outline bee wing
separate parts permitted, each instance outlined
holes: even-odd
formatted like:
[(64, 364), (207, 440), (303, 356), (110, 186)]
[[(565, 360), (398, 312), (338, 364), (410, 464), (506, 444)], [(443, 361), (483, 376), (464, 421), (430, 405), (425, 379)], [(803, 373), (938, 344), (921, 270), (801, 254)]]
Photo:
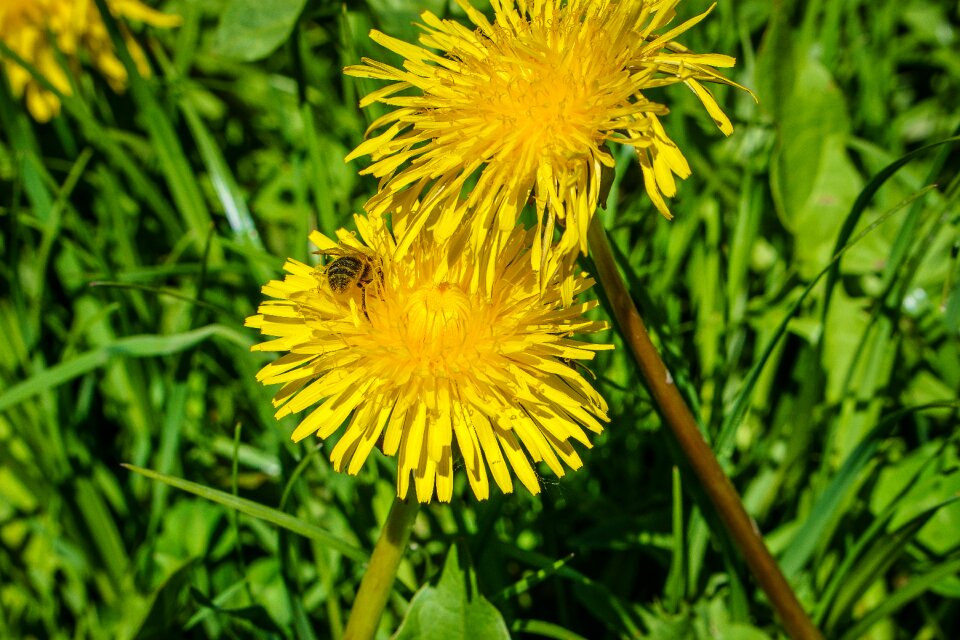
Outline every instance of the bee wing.
[(342, 257), (350, 254), (349, 253), (340, 248), (330, 248), (318, 250), (311, 252), (315, 255), (337, 257)]
[(377, 255), (367, 247), (362, 246), (358, 247), (339, 245), (341, 246), (317, 250), (311, 253), (323, 256), (329, 256), (337, 258), (342, 257), (354, 257), (363, 260), (373, 260), (377, 259)]

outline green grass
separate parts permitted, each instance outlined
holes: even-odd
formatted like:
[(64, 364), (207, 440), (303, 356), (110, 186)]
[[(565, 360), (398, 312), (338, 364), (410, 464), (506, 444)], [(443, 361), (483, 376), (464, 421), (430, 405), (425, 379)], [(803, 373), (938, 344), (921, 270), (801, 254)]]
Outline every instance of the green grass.
[[(93, 72), (82, 75), (58, 122), (36, 125), (0, 80), (0, 638), (339, 638), (369, 552), (394, 495), (394, 462), (375, 453), (356, 479), (332, 472), (325, 447), (288, 442), (296, 419), (274, 420), (270, 396), (253, 375), (270, 358), (248, 350), (259, 337), (241, 325), (287, 257), (309, 258), (308, 231), (346, 225), (377, 186), (342, 161), (376, 113), (358, 111), (358, 97), (374, 87), (342, 76), (341, 69), (365, 56), (390, 58), (365, 37), (371, 26), (410, 39), (419, 8), (457, 15), (441, 1), (283, 2), (288, 18), (252, 35), (235, 22), (259, 3), (181, 1), (167, 6), (185, 17), (182, 28), (138, 32), (156, 72), (117, 96)], [(660, 218), (646, 200), (638, 167), (627, 152), (619, 153), (617, 178), (603, 218), (634, 295), (680, 386), (803, 604), (829, 638), (952, 639), (960, 632), (960, 466), (957, 423), (960, 389), (960, 151), (953, 137), (960, 129), (960, 16), (955, 5), (930, 1), (724, 2), (683, 44), (738, 57), (732, 78), (756, 91), (760, 105), (733, 89), (715, 91), (736, 126), (729, 140), (719, 135), (692, 95), (676, 86), (657, 96), (672, 106), (666, 125), (695, 171), (681, 187), (671, 223)], [(397, 629), (418, 587), (439, 576), (449, 549), (459, 542), (481, 592), (516, 635), (558, 638), (779, 638), (776, 620), (664, 431), (625, 348), (603, 353), (594, 369), (613, 418), (578, 472), (558, 481), (547, 474), (542, 497), (518, 493), (477, 503), (458, 481), (459, 500), (423, 510), (380, 632), (384, 638)], [(680, 17), (696, 15), (708, 2), (685, 0)]]

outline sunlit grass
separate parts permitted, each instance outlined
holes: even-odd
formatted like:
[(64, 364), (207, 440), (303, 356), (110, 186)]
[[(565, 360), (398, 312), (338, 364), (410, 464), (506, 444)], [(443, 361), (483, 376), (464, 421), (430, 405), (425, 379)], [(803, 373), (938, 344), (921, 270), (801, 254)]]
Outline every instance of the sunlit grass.
[[(82, 75), (55, 122), (38, 125), (0, 80), (0, 637), (335, 637), (340, 635), (370, 548), (393, 498), (396, 468), (376, 452), (355, 479), (331, 471), (328, 445), (288, 442), (297, 420), (274, 421), (269, 395), (254, 376), (269, 359), (248, 350), (258, 337), (241, 325), (261, 301), (260, 284), (280, 276), (284, 258), (310, 259), (307, 232), (345, 226), (377, 187), (342, 158), (361, 141), (371, 115), (357, 109), (358, 98), (376, 87), (342, 77), (341, 67), (381, 53), (365, 36), (370, 27), (407, 38), (420, 7), (458, 17), (444, 2), (342, 4), (289, 2), (288, 23), (260, 33), (256, 46), (236, 47), (236, 39), (254, 38), (228, 19), (252, 3), (233, 0), (220, 6), (171, 2), (185, 23), (170, 33), (134, 28), (155, 70), (149, 80), (132, 73), (129, 92), (118, 96), (94, 75)], [(960, 130), (960, 68), (954, 63), (959, 15), (931, 2), (806, 3), (781, 16), (764, 0), (724, 3), (684, 45), (738, 57), (734, 80), (756, 91), (761, 105), (734, 91), (715, 92), (737, 133), (721, 140), (693, 94), (671, 98), (671, 134), (694, 169), (664, 221), (647, 201), (634, 155), (615, 147), (618, 172), (603, 218), (632, 291), (682, 390), (807, 610), (830, 638), (951, 638), (960, 623), (960, 514), (956, 424), (960, 368), (960, 283), (957, 148), (950, 142), (915, 154), (889, 175), (873, 179), (892, 162)], [(420, 517), (382, 632), (397, 630), (415, 591), (437, 573), (454, 538), (467, 547), (480, 590), (515, 631), (557, 637), (707, 637), (707, 629), (777, 638), (778, 624), (712, 515), (693, 476), (680, 463), (625, 350), (618, 347), (591, 367), (610, 406), (611, 425), (583, 457), (585, 468), (560, 480), (542, 472), (543, 492), (432, 506)], [(119, 466), (123, 462), (191, 482), (176, 489)], [(842, 247), (855, 239), (830, 272), (801, 296)], [(681, 19), (703, 11), (707, 2), (680, 3)]]

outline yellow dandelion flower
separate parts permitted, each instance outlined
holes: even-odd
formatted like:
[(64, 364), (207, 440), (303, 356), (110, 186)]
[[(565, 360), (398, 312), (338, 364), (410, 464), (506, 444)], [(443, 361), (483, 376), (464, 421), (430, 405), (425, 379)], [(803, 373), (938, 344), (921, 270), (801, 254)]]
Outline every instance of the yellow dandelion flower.
[[(357, 147), (346, 160), (369, 154), (373, 163), (361, 172), (381, 178), (380, 192), (365, 205), (371, 213), (409, 212), (418, 199), (432, 215), (395, 220), (395, 229), (402, 245), (426, 226), (441, 238), (451, 235), (461, 223), (466, 208), (482, 214), (474, 221), (477, 240), (494, 228), (510, 230), (531, 193), (535, 199), (541, 235), (532, 253), (535, 269), (548, 263), (540, 245), (549, 246), (559, 219), (565, 227), (557, 249), (562, 253), (585, 251), (588, 223), (598, 205), (602, 170), (615, 164), (605, 145), (610, 140), (636, 148), (649, 197), (664, 216), (671, 217), (664, 198), (676, 195), (674, 176), (686, 178), (691, 172), (683, 155), (659, 122), (669, 109), (647, 97), (645, 91), (681, 82), (697, 95), (720, 130), (729, 135), (733, 127), (703, 82), (715, 82), (739, 86), (721, 77), (714, 67), (731, 67), (735, 61), (727, 55), (693, 53), (673, 40), (705, 17), (709, 11), (670, 29), (677, 0), (490, 0), (496, 19), (492, 23), (465, 0), (457, 0), (476, 29), (424, 12), (420, 47), (372, 30), (371, 39), (404, 58), (402, 70), (370, 59), (344, 70), (348, 75), (392, 82), (362, 99), (361, 107), (380, 102), (395, 109), (370, 125), (369, 139)], [(464, 186), (475, 180), (464, 208), (457, 203)]]
[[(397, 495), (405, 498), (412, 475), (418, 501), (451, 500), (455, 459), (460, 459), (476, 498), (487, 499), (489, 492), (488, 471), (504, 493), (514, 490), (510, 469), (531, 493), (539, 493), (538, 476), (532, 463), (543, 462), (557, 476), (583, 465), (571, 441), (592, 446), (584, 430), (599, 433), (608, 416), (605, 402), (572, 364), (593, 358), (595, 351), (612, 347), (576, 340), (575, 335), (605, 330), (607, 324), (583, 317), (597, 301), (562, 305), (558, 293), (549, 288), (543, 297), (528, 258), (532, 233), (518, 227), (497, 250), (476, 251), (459, 243), (439, 243), (423, 233), (406, 252), (397, 251), (397, 241), (380, 216), (356, 217), (360, 238), (341, 229), (337, 242), (315, 231), (310, 238), (326, 256), (327, 264), (315, 267), (291, 259), (285, 264), (286, 279), (268, 283), (262, 291), (271, 298), (245, 323), (276, 339), (254, 346), (253, 350), (289, 352), (259, 371), (258, 379), (265, 384), (283, 384), (274, 399), (278, 419), (320, 403), (297, 427), (291, 437), (297, 442), (314, 433), (327, 440), (349, 421), (330, 455), (335, 470), (356, 474), (376, 445), (388, 456), (397, 456)], [(577, 294), (593, 284), (582, 274), (575, 279)]]
[[(69, 96), (72, 92), (68, 76), (58, 60), (60, 54), (72, 65), (76, 64), (84, 53), (103, 75), (114, 90), (120, 92), (126, 87), (127, 75), (113, 48), (109, 35), (93, 0), (1, 0), (0, 5), (0, 38), (12, 51), (31, 64), (61, 93)], [(42, 87), (26, 70), (11, 59), (4, 59), (4, 66), (14, 94), (18, 98), (25, 94), (28, 109), (37, 121), (44, 122), (59, 114), (60, 102), (56, 95)], [(178, 16), (167, 15), (154, 11), (137, 0), (106, 0), (115, 17), (140, 21), (158, 27), (171, 27), (181, 24)], [(126, 44), (141, 74), (148, 75), (149, 70), (142, 48), (125, 32)]]

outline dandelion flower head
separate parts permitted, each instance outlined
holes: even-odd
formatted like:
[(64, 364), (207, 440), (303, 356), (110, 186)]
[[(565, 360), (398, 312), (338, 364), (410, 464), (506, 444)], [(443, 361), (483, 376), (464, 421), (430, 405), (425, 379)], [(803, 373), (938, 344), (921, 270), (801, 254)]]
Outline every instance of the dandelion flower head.
[(380, 192), (366, 204), (371, 213), (412, 210), (411, 203), (419, 199), (432, 214), (396, 228), (415, 235), (425, 225), (441, 237), (451, 235), (462, 222), (464, 208), (457, 205), (462, 190), (476, 180), (466, 199), (467, 208), (482, 213), (473, 223), (476, 237), (485, 237), (493, 227), (509, 232), (530, 195), (534, 196), (541, 233), (532, 255), (536, 269), (548, 262), (540, 249), (550, 246), (557, 224), (565, 226), (557, 248), (561, 253), (586, 251), (587, 226), (600, 200), (601, 172), (614, 162), (605, 145), (611, 140), (636, 149), (649, 198), (663, 215), (671, 217), (665, 199), (676, 194), (674, 175), (684, 179), (691, 173), (683, 154), (668, 136), (660, 120), (669, 110), (647, 96), (648, 90), (681, 82), (696, 94), (724, 135), (732, 132), (732, 125), (702, 82), (733, 83), (720, 76), (715, 67), (731, 67), (735, 60), (727, 55), (693, 53), (673, 40), (706, 16), (709, 11), (671, 28), (677, 0), (491, 0), (495, 19), (491, 22), (465, 0), (456, 0), (476, 29), (423, 12), (419, 47), (372, 30), (371, 39), (404, 58), (402, 69), (369, 59), (344, 71), (349, 75), (391, 82), (363, 99), (361, 107), (380, 102), (394, 109), (370, 125), (369, 138), (348, 156), (348, 160), (368, 154), (373, 163), (361, 172), (381, 178)]
[[(126, 71), (115, 53), (105, 25), (93, 0), (1, 0), (0, 5), (0, 40), (16, 54), (30, 64), (63, 95), (72, 94), (70, 79), (57, 56), (74, 66), (84, 54), (94, 64), (115, 91), (123, 91), (127, 81)], [(44, 122), (59, 114), (60, 102), (56, 95), (42, 86), (27, 70), (8, 57), (4, 59), (4, 67), (16, 98), (26, 95), (27, 108), (37, 121)], [(144, 5), (138, 0), (107, 0), (107, 5), (115, 17), (139, 21), (158, 27), (172, 27), (181, 23), (179, 16), (162, 14)], [(141, 74), (147, 75), (149, 71), (142, 49), (129, 35), (124, 33), (126, 44)]]
[[(356, 216), (359, 238), (341, 229), (337, 242), (315, 231), (310, 237), (328, 261), (316, 267), (288, 259), (285, 280), (269, 282), (262, 291), (273, 299), (264, 302), (246, 324), (275, 339), (253, 346), (254, 350), (289, 352), (259, 371), (258, 378), (263, 384), (283, 384), (274, 398), (278, 418), (318, 405), (301, 421), (291, 437), (297, 442), (314, 433), (326, 440), (347, 425), (330, 453), (334, 469), (356, 475), (375, 446), (397, 459), (397, 495), (405, 498), (412, 478), (418, 501), (451, 500), (454, 487), (454, 467), (462, 464), (474, 494), (481, 500), (489, 496), (488, 472), (504, 494), (513, 491), (513, 475), (534, 495), (540, 491), (534, 463), (543, 462), (557, 476), (583, 465), (571, 441), (591, 447), (586, 431), (599, 433), (607, 417), (607, 405), (573, 363), (592, 360), (595, 351), (611, 347), (575, 339), (576, 335), (605, 330), (607, 324), (584, 317), (597, 301), (563, 305), (553, 288), (544, 297), (528, 257), (532, 233), (518, 227), (497, 250), (475, 251), (457, 241), (441, 243), (424, 234), (402, 252), (381, 216)], [(593, 284), (582, 274), (575, 279), (577, 294)]]

